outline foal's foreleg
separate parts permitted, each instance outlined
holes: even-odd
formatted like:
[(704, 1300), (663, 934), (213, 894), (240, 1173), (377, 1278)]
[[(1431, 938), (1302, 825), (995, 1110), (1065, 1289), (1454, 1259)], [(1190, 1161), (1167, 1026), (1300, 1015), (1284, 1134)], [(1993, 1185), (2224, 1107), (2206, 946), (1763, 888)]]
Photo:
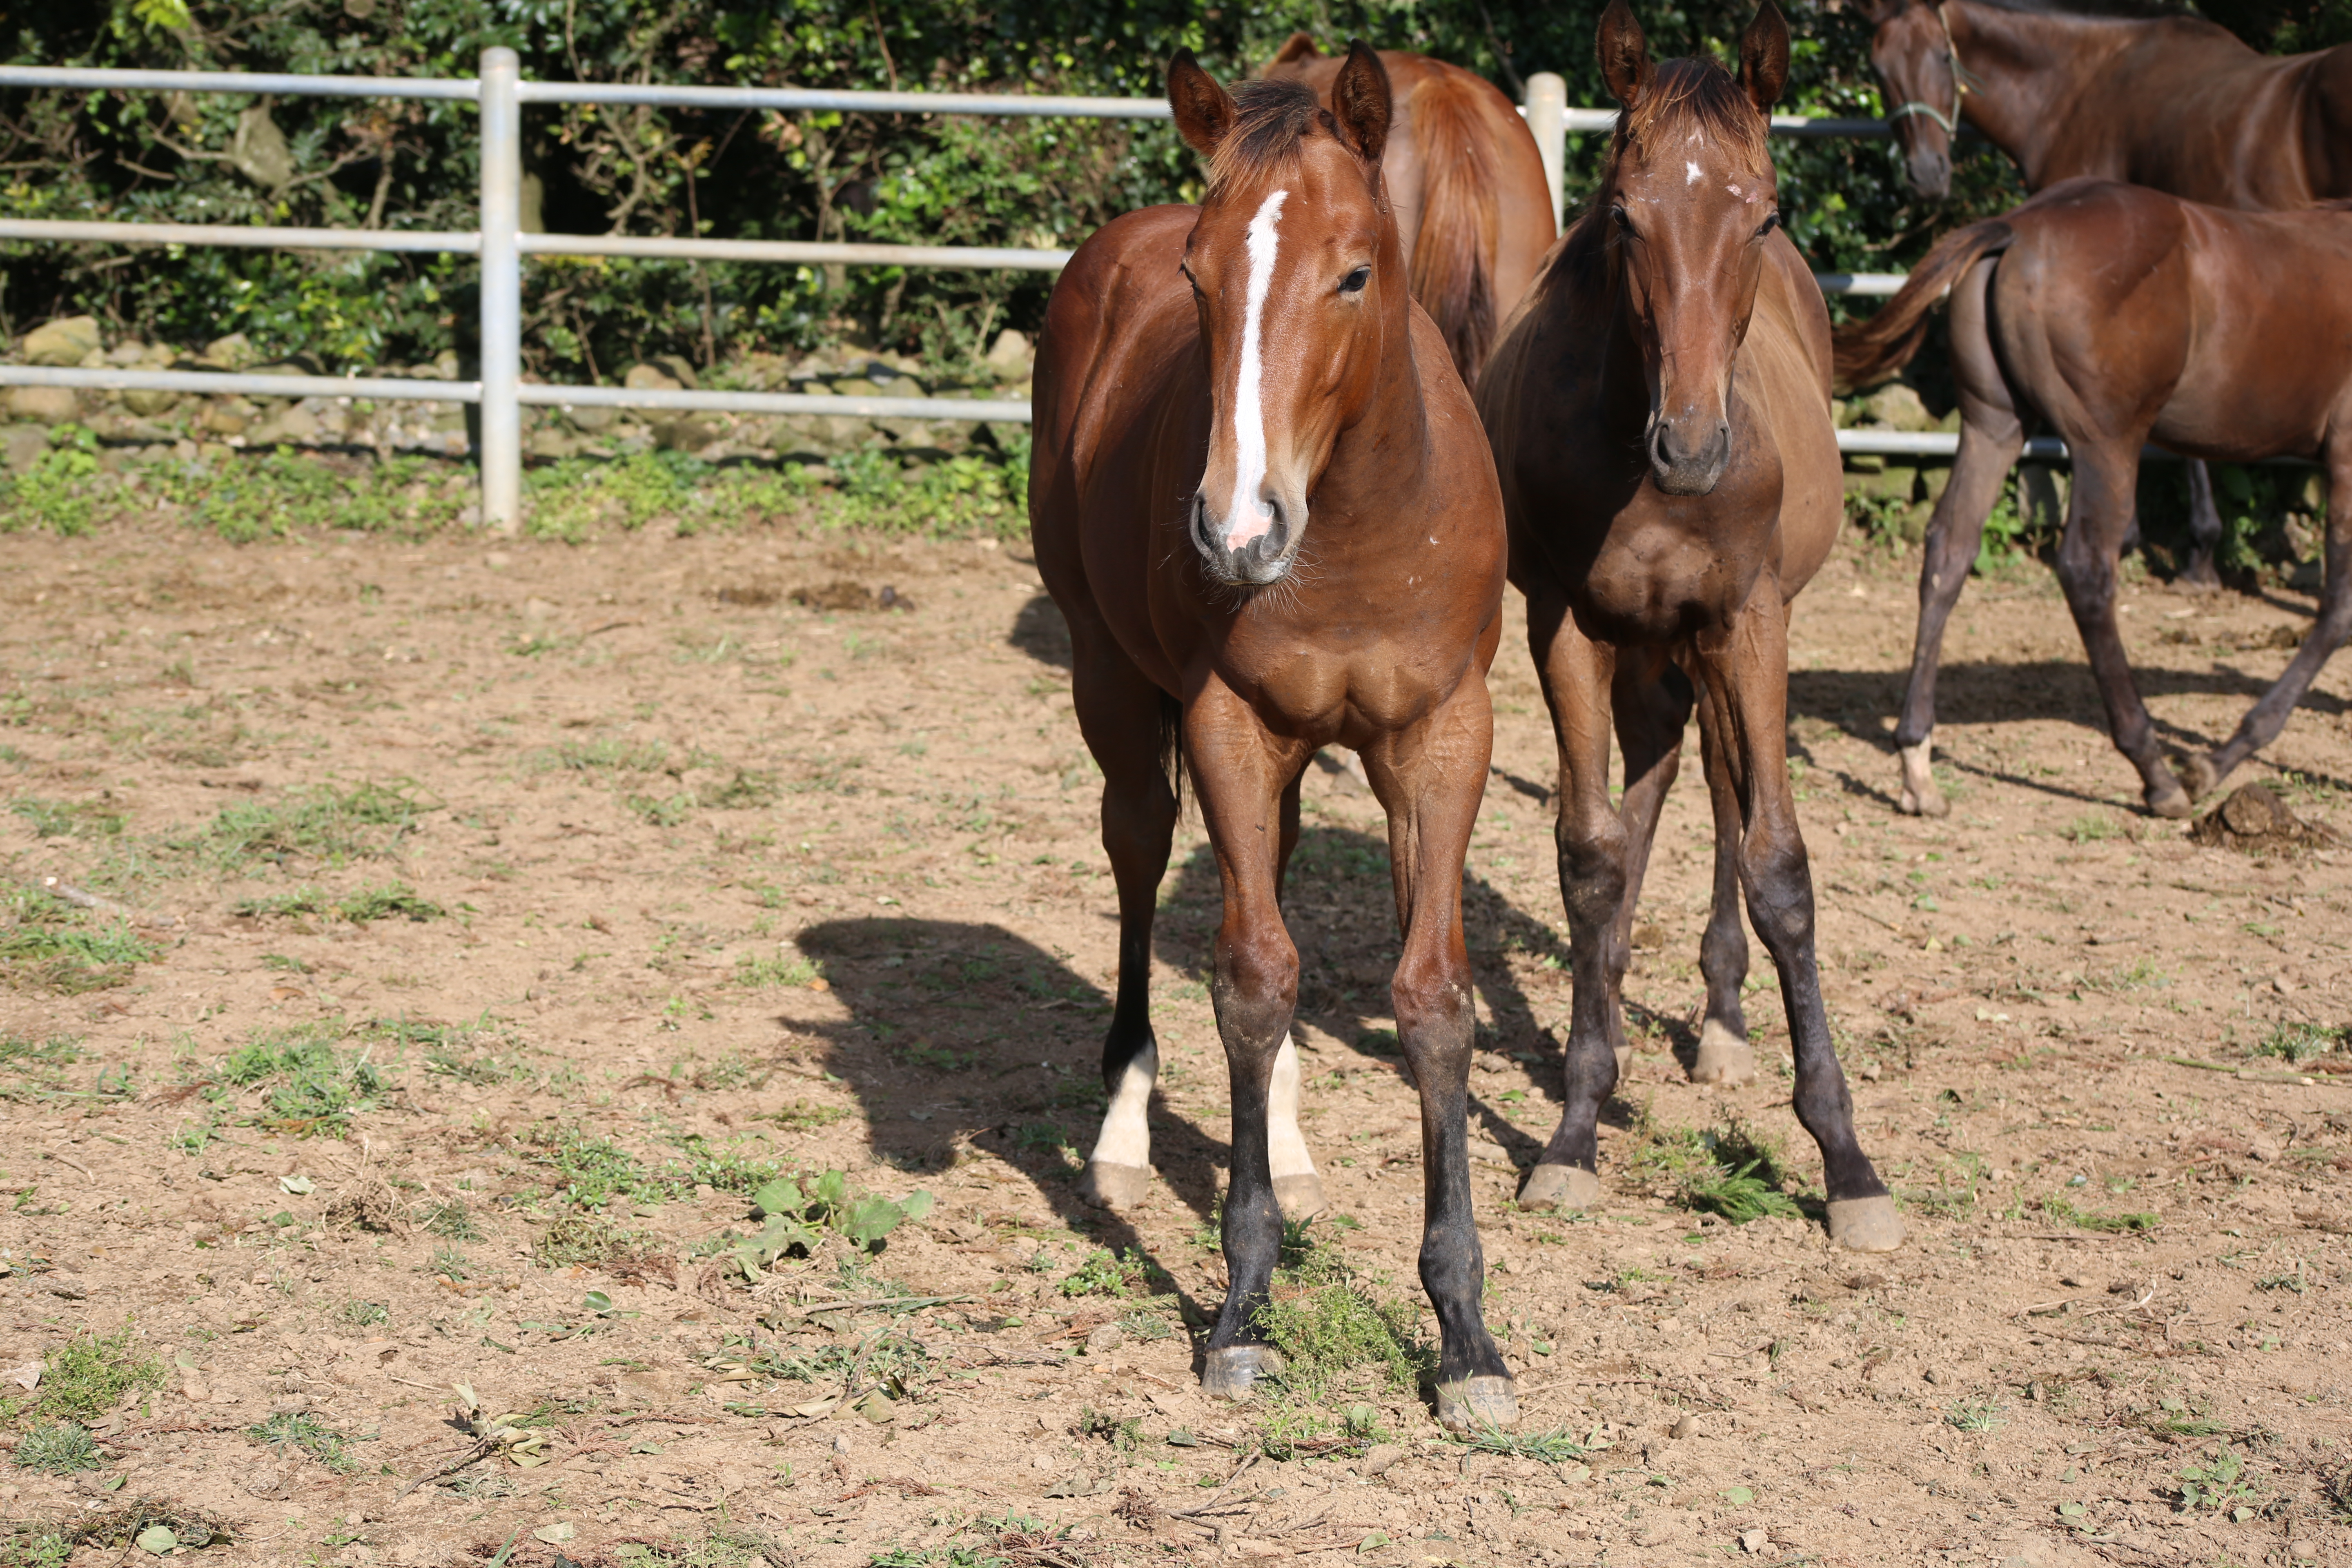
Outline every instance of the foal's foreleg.
[(1565, 1055), (1562, 1118), (1518, 1195), (1522, 1205), (1584, 1208), (1598, 1200), (1597, 1115), (1619, 1079), (1618, 1048), (1622, 1039), (1616, 985), (1626, 965), (1621, 915), (1627, 888), (1624, 824), (1609, 801), (1607, 784), (1614, 651), (1584, 637), (1557, 589), (1538, 588), (1528, 595), (1528, 635), (1558, 744), (1559, 772), (1556, 836), (1558, 872), (1570, 926), (1572, 985), (1571, 1016)]
[(2276, 737), (2326, 662), (2352, 633), (2352, 441), (2345, 453), (2338, 455), (2332, 443), (2326, 456), (2330, 478), (2324, 563), (2325, 573), (2319, 614), (2285, 670), (2248, 713), (2227, 742), (2210, 755), (2190, 758), (2183, 772), (2191, 794), (2200, 796), (2217, 786), (2235, 767)]
[(2175, 582), (2174, 587), (2189, 592), (2214, 592), (2221, 586), (2214, 561), (2223, 531), (2207, 464), (2201, 459), (2189, 459), (2187, 464), (2189, 496), (2190, 555), (2186, 565)]
[(1464, 939), (1461, 895), (1464, 862), (1491, 757), (1491, 711), (1485, 682), (1475, 677), (1463, 683), (1436, 712), (1407, 732), (1381, 736), (1364, 752), (1369, 773), (1390, 813), (1390, 835), (1403, 942), (1391, 989), (1401, 1043), (1414, 1075), (1422, 1110), (1425, 1210), (1418, 1270), (1440, 1325), (1441, 1345), (1435, 1391), (1439, 1422), (1455, 1431), (1515, 1423), (1517, 1403), (1507, 1368), (1482, 1318), (1484, 1267), (1471, 1194), (1467, 1147), (1467, 1074), (1475, 1042), (1473, 979)]
[[(1679, 770), (1680, 752), (1691, 708), (1691, 690), (1681, 669), (1662, 660), (1655, 668), (1629, 668), (1633, 661), (1622, 657), (1612, 691), (1612, 706), (1625, 778), (1619, 813), (1625, 837), (1625, 884), (1611, 943), (1630, 960), (1631, 934), (1663, 805)], [(1630, 1049), (1621, 1042), (1616, 1048), (1621, 1076), (1630, 1067)], [(1615, 980), (1622, 1015), (1622, 973)]]
[(1767, 582), (1727, 629), (1701, 634), (1696, 648), (1705, 668), (1706, 700), (1717, 706), (1717, 721), (1738, 751), (1736, 772), (1743, 809), (1741, 874), (1751, 922), (1773, 960), (1780, 984), (1795, 1063), (1794, 1110), (1822, 1151), (1832, 1238), (1854, 1250), (1888, 1251), (1899, 1245), (1905, 1229), (1889, 1194), (1854, 1135), (1850, 1093), (1832, 1045), (1821, 993), (1815, 946), (1815, 907), (1808, 861), (1786, 768), (1786, 608)]
[(1083, 734), (1104, 775), (1100, 829), (1117, 888), (1119, 917), (1118, 976), (1114, 1014), (1104, 1041), (1101, 1068), (1108, 1103), (1097, 1142), (1077, 1184), (1081, 1200), (1099, 1206), (1128, 1209), (1143, 1202), (1150, 1186), (1149, 1110), (1159, 1062), (1150, 1016), (1151, 939), (1158, 888), (1169, 858), (1179, 805), (1162, 758), (1163, 726), (1176, 722), (1171, 700), (1108, 643), (1108, 633), (1074, 616), (1074, 701)]
[(1742, 820), (1732, 755), (1715, 706), (1702, 700), (1699, 706), (1703, 770), (1709, 791), (1714, 835), (1713, 881), (1708, 924), (1701, 941), (1700, 966), (1706, 991), (1706, 1012), (1692, 1080), (1738, 1086), (1755, 1078), (1755, 1058), (1745, 1021), (1742, 991), (1748, 966), (1748, 947), (1740, 912), (1739, 862)]
[(1986, 331), (1985, 289), (1999, 258), (1979, 262), (1952, 293), (1950, 338), (1963, 426), (1953, 473), (1930, 518), (1918, 590), (1919, 613), (1910, 676), (1895, 734), (1903, 771), (1898, 809), (1905, 814), (1941, 817), (1950, 809), (1932, 780), (1931, 763), (1937, 677), (1946, 626), (1979, 552), (1983, 528), (2025, 440), (2022, 424)]
[(2134, 515), (2139, 445), (2144, 432), (2134, 430), (2112, 440), (2072, 442), (2074, 473), (2068, 519), (2058, 550), (2057, 573), (2083, 641), (2107, 714), (2113, 742), (2141, 773), (2145, 803), (2154, 816), (2185, 818), (2193, 807), (2190, 796), (2168, 766), (2150, 717), (2138, 692), (2119, 631), (2116, 605), (2121, 542)]
[(1238, 1397), (1247, 1393), (1259, 1375), (1281, 1367), (1256, 1319), (1266, 1304), (1281, 1243), (1283, 1215), (1275, 1192), (1269, 1144), (1276, 1063), (1286, 1040), (1297, 998), (1298, 960), (1277, 906), (1276, 880), (1283, 789), (1307, 761), (1303, 747), (1268, 734), (1244, 700), (1213, 682), (1187, 710), (1185, 737), (1199, 803), (1220, 870), (1224, 909), (1217, 936), (1212, 998), (1228, 1063), (1232, 1113), (1231, 1167), (1222, 1225), (1229, 1289), (1204, 1355), (1203, 1387), (1210, 1394)]

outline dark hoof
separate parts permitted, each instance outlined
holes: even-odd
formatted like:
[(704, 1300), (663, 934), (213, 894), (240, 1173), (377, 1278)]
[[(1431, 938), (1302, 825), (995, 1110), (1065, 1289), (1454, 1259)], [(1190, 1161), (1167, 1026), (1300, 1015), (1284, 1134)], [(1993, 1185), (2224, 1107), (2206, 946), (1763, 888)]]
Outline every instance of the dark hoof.
[(1859, 1252), (1890, 1252), (1897, 1249), (1905, 1238), (1906, 1227), (1891, 1196), (1883, 1195), (1864, 1198), (1831, 1201), (1828, 1205), (1828, 1228), (1831, 1238), (1841, 1247)]
[(1318, 1175), (1311, 1172), (1306, 1173), (1274, 1177), (1273, 1185), (1277, 1205), (1286, 1220), (1295, 1223), (1306, 1220), (1326, 1212), (1329, 1206)]
[(1514, 1381), (1508, 1376), (1475, 1375), (1436, 1385), (1436, 1417), (1441, 1426), (1453, 1432), (1465, 1434), (1511, 1427), (1518, 1421), (1518, 1409)]
[(2167, 780), (2164, 786), (2151, 784), (2143, 792), (2147, 808), (2153, 816), (2168, 819), (2185, 819), (2193, 815), (2193, 800), (2190, 793), (2176, 783)]
[(1517, 1199), (1522, 1208), (1551, 1208), (1580, 1211), (1600, 1203), (1603, 1193), (1596, 1173), (1578, 1166), (1541, 1163), (1532, 1168)]
[(1150, 1191), (1153, 1174), (1149, 1168), (1089, 1160), (1076, 1187), (1080, 1200), (1093, 1206), (1119, 1211), (1129, 1210), (1141, 1206)]
[(1263, 1375), (1280, 1373), (1284, 1367), (1283, 1357), (1269, 1345), (1241, 1344), (1206, 1352), (1202, 1384), (1205, 1394), (1241, 1401), (1250, 1396), (1256, 1381)]
[(2218, 593), (2222, 585), (2210, 556), (2200, 555), (2192, 559), (2185, 570), (2170, 584), (2173, 592), (2201, 595)]
[(2193, 800), (2204, 797), (2219, 788), (2222, 776), (2207, 753), (2195, 753), (2176, 760), (2175, 769), (2187, 794)]

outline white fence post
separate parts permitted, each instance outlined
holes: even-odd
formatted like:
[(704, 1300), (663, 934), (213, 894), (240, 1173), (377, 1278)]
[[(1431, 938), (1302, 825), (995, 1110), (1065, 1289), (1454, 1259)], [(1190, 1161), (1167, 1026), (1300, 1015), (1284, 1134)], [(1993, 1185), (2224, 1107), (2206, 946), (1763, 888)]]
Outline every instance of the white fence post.
[(480, 187), (479, 356), (481, 386), (479, 460), (483, 524), (493, 530), (510, 532), (520, 525), (520, 137), (518, 55), (507, 47), (491, 47), (480, 56)]
[(1564, 209), (1564, 153), (1566, 107), (1565, 79), (1556, 73), (1537, 72), (1526, 79), (1527, 122), (1537, 144), (1549, 184), (1556, 231), (1559, 227)]

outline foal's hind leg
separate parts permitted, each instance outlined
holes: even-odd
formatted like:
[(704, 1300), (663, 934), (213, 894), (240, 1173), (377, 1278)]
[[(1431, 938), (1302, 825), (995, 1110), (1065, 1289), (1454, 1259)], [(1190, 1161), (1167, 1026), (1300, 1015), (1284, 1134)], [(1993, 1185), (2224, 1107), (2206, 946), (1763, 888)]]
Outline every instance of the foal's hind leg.
[[(1301, 1075), (1294, 1032), (1286, 1034), (1276, 1058), (1269, 1097), (1269, 1160), (1276, 1201), (1287, 1221), (1297, 1222), (1320, 1214), (1329, 1205), (1299, 1126)], [(1281, 822), (1276, 876), (1278, 893), (1286, 884), (1286, 869), (1297, 846), (1300, 829), (1300, 788), (1303, 774), (1291, 780), (1281, 799)]]
[(1945, 628), (1978, 553), (1985, 520), (1997, 501), (2024, 441), (2023, 426), (1991, 347), (1986, 326), (1985, 289), (1999, 258), (1980, 261), (1952, 291), (1950, 343), (1963, 426), (1952, 477), (1930, 517), (1918, 593), (1919, 613), (1910, 676), (1895, 734), (1903, 772), (1898, 808), (1903, 814), (1941, 817), (1949, 810), (1932, 779), (1931, 762), (1937, 676)]
[(1795, 1062), (1794, 1110), (1822, 1151), (1832, 1238), (1854, 1250), (1888, 1251), (1899, 1245), (1905, 1229), (1889, 1194), (1855, 1138), (1850, 1094), (1832, 1046), (1821, 992), (1815, 948), (1815, 906), (1808, 862), (1786, 770), (1787, 611), (1768, 582), (1727, 627), (1701, 634), (1695, 649), (1702, 665), (1706, 701), (1714, 707), (1742, 808), (1741, 876), (1750, 921), (1773, 960), (1780, 984)]
[(1748, 948), (1740, 911), (1739, 881), (1740, 807), (1717, 709), (1703, 700), (1699, 705), (1703, 769), (1709, 792), (1714, 832), (1714, 877), (1708, 924), (1701, 942), (1700, 966), (1706, 991), (1706, 1013), (1692, 1081), (1736, 1086), (1753, 1079), (1757, 1068), (1746, 1025), (1741, 993), (1748, 965)]
[(2207, 464), (2202, 459), (2190, 459), (2187, 464), (2189, 492), (2189, 521), (2192, 543), (2189, 560), (2173, 584), (2179, 590), (2204, 593), (2218, 591), (2221, 585), (2214, 560), (2223, 532)]
[(2229, 741), (2210, 755), (2191, 757), (2183, 771), (2192, 795), (2201, 795), (2217, 786), (2236, 766), (2276, 737), (2324, 665), (2352, 632), (2352, 441), (2346, 441), (2340, 452), (2333, 441), (2325, 456), (2330, 480), (2324, 561), (2325, 575), (2319, 614), (2285, 671), (2246, 715)]
[(2074, 476), (2067, 523), (2058, 549), (2057, 574), (2083, 641), (2105, 709), (2114, 743), (2140, 773), (2147, 807), (2158, 817), (2185, 818), (2193, 807), (2190, 796), (2168, 766), (2152, 721), (2137, 691), (2119, 631), (2116, 609), (2120, 545), (2134, 514), (2139, 445), (2144, 432), (2135, 429), (2108, 439), (2072, 441)]
[(1159, 1060), (1149, 1009), (1152, 930), (1157, 891), (1170, 855), (1179, 803), (1163, 763), (1163, 729), (1176, 722), (1175, 703), (1118, 651), (1105, 631), (1073, 616), (1074, 703), (1083, 734), (1104, 775), (1101, 806), (1102, 840), (1113, 868), (1119, 909), (1118, 981), (1114, 1014), (1103, 1045), (1102, 1073), (1109, 1101), (1097, 1140), (1078, 1183), (1081, 1200), (1107, 1208), (1130, 1208), (1143, 1202), (1151, 1184), (1148, 1112)]

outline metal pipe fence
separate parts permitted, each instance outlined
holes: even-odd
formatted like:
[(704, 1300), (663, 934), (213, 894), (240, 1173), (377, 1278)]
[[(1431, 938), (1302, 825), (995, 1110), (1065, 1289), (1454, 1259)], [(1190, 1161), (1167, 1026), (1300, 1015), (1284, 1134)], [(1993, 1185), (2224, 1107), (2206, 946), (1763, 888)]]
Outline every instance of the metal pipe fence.
[[(556, 385), (523, 382), (520, 371), (520, 268), (526, 257), (551, 256), (1058, 271), (1071, 250), (521, 233), (521, 106), (575, 103), (727, 110), (1160, 120), (1171, 114), (1164, 100), (538, 81), (522, 80), (515, 51), (499, 47), (483, 51), (478, 79), (394, 78), (0, 66), (0, 87), (414, 99), (476, 104), (482, 156), (477, 232), (369, 230), (0, 218), (0, 240), (439, 253), (479, 258), (480, 364), (478, 381), (0, 366), (0, 384), (287, 397), (330, 396), (478, 404), (483, 521), (511, 529), (520, 520), (521, 407), (545, 405), (1027, 422), (1029, 404), (1012, 399), (872, 397)], [(1616, 110), (1567, 106), (1562, 78), (1541, 72), (1528, 78), (1526, 115), (1549, 177), (1556, 223), (1563, 211), (1566, 135), (1613, 130)], [(1841, 431), (1842, 450), (1927, 455), (1949, 453), (1949, 435)], [(1887, 136), (1885, 121), (1776, 115), (1772, 131), (1792, 136)], [(1904, 274), (1817, 274), (1825, 292), (1891, 295)]]

